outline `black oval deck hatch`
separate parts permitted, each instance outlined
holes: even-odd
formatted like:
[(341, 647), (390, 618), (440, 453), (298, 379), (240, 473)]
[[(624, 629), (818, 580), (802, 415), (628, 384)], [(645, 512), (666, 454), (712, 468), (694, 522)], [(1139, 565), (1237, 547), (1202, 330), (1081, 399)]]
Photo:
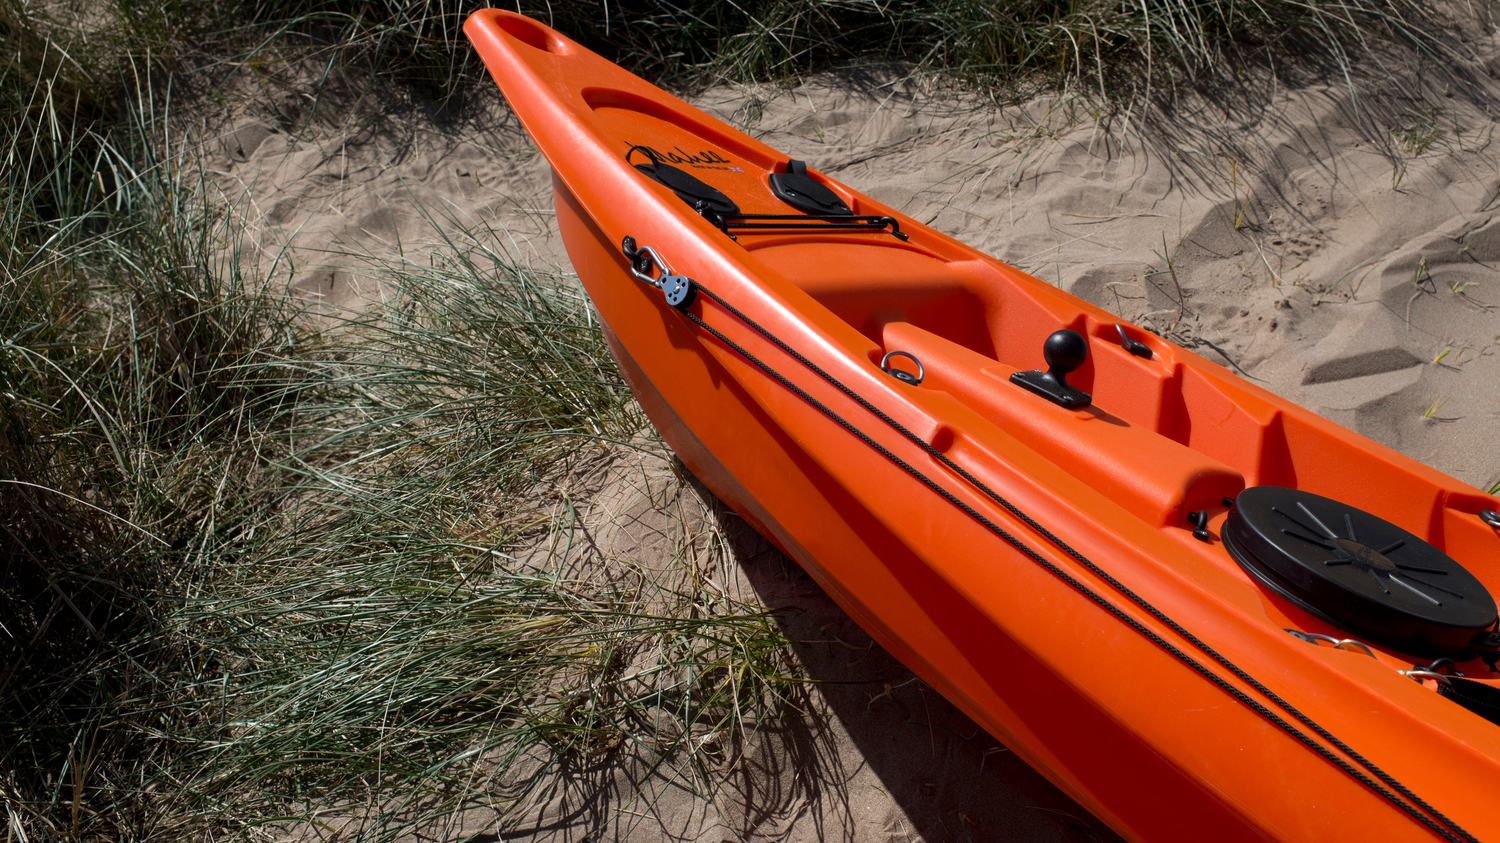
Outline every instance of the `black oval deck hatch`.
[(1338, 501), (1299, 490), (1273, 486), (1248, 487), (1235, 500), (1222, 533), (1225, 546), (1238, 564), (1259, 582), (1302, 609), (1370, 640), (1414, 655), (1453, 655), (1464, 651), (1473, 637), (1497, 622), (1496, 602), (1481, 582), (1456, 561), (1412, 533), (1378, 517)]

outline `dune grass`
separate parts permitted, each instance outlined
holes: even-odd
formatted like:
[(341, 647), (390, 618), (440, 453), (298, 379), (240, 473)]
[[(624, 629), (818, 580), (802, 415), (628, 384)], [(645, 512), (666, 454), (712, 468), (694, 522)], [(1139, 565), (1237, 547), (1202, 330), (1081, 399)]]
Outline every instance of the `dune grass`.
[(778, 686), (790, 680), (784, 639), (764, 611), (729, 598), (679, 565), (600, 580), (563, 550), (547, 551), (548, 491), (609, 442), (662, 453), (617, 376), (575, 281), (522, 272), (475, 240), (437, 247), (427, 267), (385, 266), (388, 308), (313, 322), (266, 280), (243, 275), (232, 217), (202, 203), (190, 169), (153, 164), (149, 150), (169, 145), (143, 117), (127, 151), (103, 141), (120, 183), (86, 215), (27, 229), (37, 191), (11, 185), (1, 386), (7, 394), (1, 497), (5, 531), (4, 632), (11, 641), (3, 689), (7, 740), (3, 784), (11, 824), (32, 838), (162, 840), (241, 831), (336, 804), (365, 804), (374, 792), (396, 794), (366, 824), (363, 837), (380, 840), (459, 808), (474, 775), (525, 794), (511, 776), (516, 760), (552, 759), (525, 773), (533, 782), (562, 760), (633, 750), (676, 765), (732, 747), (741, 729), (775, 706)]
[[(1111, 95), (1153, 84), (1221, 80), (1241, 74), (1248, 64), (1307, 59), (1343, 72), (1376, 41), (1399, 41), (1443, 62), (1460, 59), (1450, 13), (1422, 0), (1074, 0), (754, 0), (732, 3), (709, 0), (654, 0), (622, 4), (601, 0), (523, 0), (496, 5), (533, 16), (633, 71), (686, 84), (782, 78), (852, 61), (898, 61), (999, 91), (1029, 83), (1053, 84), (1078, 79)], [(310, 45), (355, 51), (386, 71), (416, 83), (435, 96), (450, 96), (483, 74), (460, 34), (463, 17), (482, 5), (433, 0), (412, 3), (381, 0), (260, 0), (233, 12), (234, 22), (267, 32), (298, 34)], [(199, 24), (219, 31), (230, 28), (221, 20)]]
[[(613, 577), (596, 576), (570, 545), (566, 486), (577, 467), (621, 449), (660, 451), (614, 368), (575, 281), (525, 272), (488, 247), (493, 232), (456, 233), (415, 260), (375, 268), (389, 295), (380, 311), (309, 318), (278, 275), (261, 276), (240, 255), (235, 209), (214, 203), (192, 155), (178, 148), (170, 108), (180, 69), (268, 50), (349, 63), (441, 98), (466, 89), (477, 68), (458, 32), (463, 10), (449, 4), (275, 0), (246, 4), (119, 3), (86, 20), (47, 18), (36, 4), (0, 0), (0, 526), (0, 785), (9, 840), (173, 840), (241, 837), (331, 805), (376, 805), (360, 836), (383, 839), (461, 809), (477, 787), (520, 796), (554, 765), (632, 754), (687, 767), (726, 756), (758, 718), (773, 716), (795, 672), (777, 624), (705, 578), (694, 559), (723, 552), (723, 542), (684, 527), (670, 560), (616, 560)], [(678, 81), (777, 77), (856, 57), (896, 58), (977, 81), (1091, 76), (1110, 66), (1178, 79), (1231, 71), (1226, 54), (1313, 47), (1341, 61), (1367, 38), (1392, 37), (1433, 50), (1438, 24), (1425, 5), (1397, 0), (1124, 3), (816, 2), (521, 5), (635, 69)]]
[(279, 279), (248, 274), (233, 209), (214, 205), (190, 154), (178, 151), (169, 128), (170, 81), (139, 84), (131, 101), (109, 104), (114, 91), (87, 76), (65, 88), (67, 62), (46, 63), (60, 45), (39, 37), (27, 96), (8, 103), (0, 233), (0, 628), (5, 643), (0, 688), (0, 784), (9, 839), (176, 840), (241, 834), (333, 805), (381, 803), (358, 836), (382, 840), (461, 808), (476, 776), (518, 798), (554, 764), (627, 752), (679, 766), (731, 751), (740, 732), (773, 708), (790, 671), (784, 637), (763, 610), (728, 597), (693, 566), (724, 544), (684, 528), (679, 555), (601, 578), (565, 543), (548, 543), (552, 501), (573, 468), (613, 447), (643, 448), (666, 461), (614, 369), (576, 281), (524, 272), (474, 238), (434, 245), (421, 264), (375, 267), (389, 297), (383, 311), (309, 318)]
[[(182, 602), (169, 619), (228, 669), (201, 682), (202, 700), (225, 711), (209, 725), (216, 735), (194, 747), (184, 760), (199, 761), (238, 813), (259, 799), (267, 811), (344, 800), (360, 802), (382, 784), (395, 795), (366, 830), (378, 839), (463, 806), (463, 787), (481, 766), (491, 785), (506, 785), (513, 800), (563, 761), (633, 751), (676, 766), (731, 747), (744, 728), (776, 707), (780, 687), (791, 679), (785, 640), (765, 611), (741, 603), (699, 578), (686, 547), (702, 539), (686, 529), (666, 566), (579, 557), (568, 550), (569, 508), (548, 502), (566, 471), (610, 444), (666, 456), (657, 441), (639, 438), (645, 423), (614, 371), (575, 281), (522, 273), (484, 245), (486, 238), (448, 244), (427, 267), (387, 265), (389, 305), (379, 313), (337, 320), (326, 346), (294, 363), (304, 374), (275, 399), (294, 417), (268, 466), (287, 481), (277, 513), (250, 538), (240, 529), (239, 571)], [(548, 760), (512, 782), (513, 764), (540, 751)]]

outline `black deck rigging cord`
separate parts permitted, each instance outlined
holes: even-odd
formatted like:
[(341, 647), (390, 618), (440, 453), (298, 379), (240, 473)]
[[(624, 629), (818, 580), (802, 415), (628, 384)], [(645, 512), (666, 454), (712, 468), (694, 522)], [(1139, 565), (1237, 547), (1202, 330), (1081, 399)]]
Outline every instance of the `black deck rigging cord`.
[[(1481, 843), (1476, 838), (1325, 729), (1060, 539), (953, 461), (700, 283), (685, 279), (695, 289), (967, 481), (1147, 613), (1362, 766), (1417, 807), (1407, 803), (1256, 700), (1110, 602), (899, 457), (685, 307), (676, 307), (684, 316), (874, 450), (1096, 604), (1252, 710), (1312, 750), (1450, 843)], [(634, 238), (626, 237), (621, 249), (638, 272), (648, 269), (649, 256), (636, 248)]]

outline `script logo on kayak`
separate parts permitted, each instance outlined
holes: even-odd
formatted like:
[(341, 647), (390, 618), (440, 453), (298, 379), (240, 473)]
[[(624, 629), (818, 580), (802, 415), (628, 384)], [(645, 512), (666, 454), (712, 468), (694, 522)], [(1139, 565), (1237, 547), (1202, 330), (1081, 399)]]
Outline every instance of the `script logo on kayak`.
[(666, 152), (651, 146), (642, 144), (633, 144), (635, 148), (642, 150), (655, 160), (676, 165), (684, 165), (699, 169), (710, 169), (743, 172), (742, 168), (733, 165), (731, 161), (713, 150), (701, 150), (697, 152), (688, 152), (679, 145)]

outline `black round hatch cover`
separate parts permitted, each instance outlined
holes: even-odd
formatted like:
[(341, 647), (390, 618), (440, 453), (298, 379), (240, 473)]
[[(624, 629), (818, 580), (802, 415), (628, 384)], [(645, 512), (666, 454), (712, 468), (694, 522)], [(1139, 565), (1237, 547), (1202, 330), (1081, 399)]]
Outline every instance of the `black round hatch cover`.
[(1463, 651), (1475, 635), (1496, 623), (1498, 607), (1484, 585), (1452, 558), (1406, 530), (1366, 512), (1331, 499), (1295, 489), (1257, 485), (1242, 492), (1234, 502), (1222, 534), (1226, 548), (1239, 565), (1262, 584), (1304, 610), (1366, 638), (1404, 652), (1419, 655), (1452, 655)]

